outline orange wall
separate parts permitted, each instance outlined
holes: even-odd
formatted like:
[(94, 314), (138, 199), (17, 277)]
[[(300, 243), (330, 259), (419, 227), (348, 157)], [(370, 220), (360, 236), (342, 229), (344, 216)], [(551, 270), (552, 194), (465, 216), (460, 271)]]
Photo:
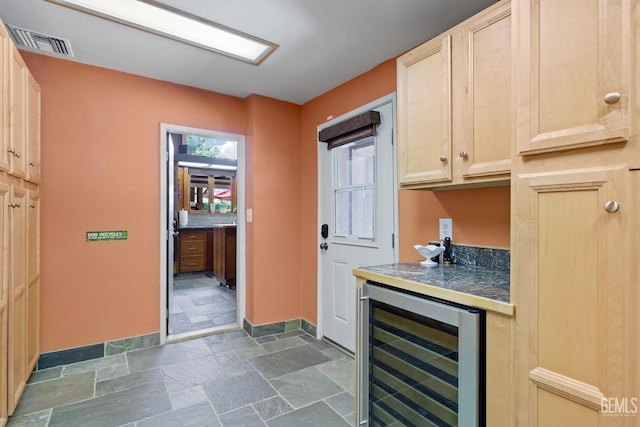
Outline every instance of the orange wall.
[(247, 306), (246, 317), (254, 325), (266, 324), (300, 317), (300, 276), (301, 254), (299, 248), (301, 224), (300, 205), (301, 184), (300, 145), (300, 106), (252, 94), (247, 99), (247, 182), (248, 186), (246, 209), (253, 209), (253, 222), (247, 225)]
[[(508, 248), (510, 243), (509, 206), (510, 198), (509, 187), (434, 192), (418, 191), (399, 191), (399, 249), (401, 262), (421, 259), (413, 248), (414, 244), (438, 239), (439, 217), (453, 217), (455, 243)], [(301, 281), (302, 285), (301, 316), (314, 324), (317, 320), (317, 273), (316, 256), (318, 236), (317, 223), (317, 127), (331, 117), (337, 117), (391, 93), (396, 91), (396, 60), (392, 59), (305, 104), (302, 109), (302, 176), (302, 237), (301, 241), (302, 261)]]
[[(395, 60), (390, 60), (301, 106), (254, 95), (243, 99), (24, 52), (25, 61), (42, 87), (42, 282), (41, 345), (44, 352), (155, 332), (159, 330), (159, 168), (159, 127), (161, 122), (245, 134), (247, 167), (246, 208), (254, 209), (254, 222), (247, 225), (247, 319), (257, 325), (301, 317), (316, 323), (317, 289), (317, 127), (330, 117), (337, 117), (392, 92), (396, 84)], [(437, 192), (401, 191), (399, 197), (400, 261), (418, 259), (411, 245), (437, 238), (438, 217), (454, 218), (454, 242), (501, 247), (509, 247), (509, 188), (498, 188)], [(128, 230), (127, 241), (85, 243), (86, 230)]]
[[(160, 284), (159, 194), (160, 164), (159, 127), (162, 122), (243, 134), (245, 130), (244, 101), (237, 98), (29, 53), (21, 52), (42, 90), (41, 271), (41, 351), (45, 352), (159, 331)], [(91, 230), (128, 230), (128, 241), (86, 243), (85, 232)]]

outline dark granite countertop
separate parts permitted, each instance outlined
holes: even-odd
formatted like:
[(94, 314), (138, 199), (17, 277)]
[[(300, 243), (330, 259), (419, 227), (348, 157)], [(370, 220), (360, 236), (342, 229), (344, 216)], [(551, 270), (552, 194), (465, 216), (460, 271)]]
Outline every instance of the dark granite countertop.
[(181, 231), (197, 230), (201, 230), (205, 231), (207, 230), (211, 230), (214, 228), (230, 228), (237, 227), (237, 225), (235, 224), (210, 224), (208, 225), (195, 225), (179, 226), (178, 230)]
[(366, 279), (435, 297), (449, 300), (459, 303), (512, 315), (514, 310), (510, 302), (510, 273), (506, 271), (460, 264), (440, 265), (433, 267), (426, 267), (417, 262), (411, 262), (358, 268), (353, 271), (355, 275)]

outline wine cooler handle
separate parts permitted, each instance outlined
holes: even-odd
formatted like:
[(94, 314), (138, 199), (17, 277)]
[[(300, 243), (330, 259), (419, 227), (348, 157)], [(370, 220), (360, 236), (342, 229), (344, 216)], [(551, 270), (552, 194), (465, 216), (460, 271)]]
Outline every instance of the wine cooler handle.
[(363, 331), (362, 306), (369, 297), (362, 295), (363, 287), (357, 287), (356, 323), (356, 400), (356, 425), (363, 426), (367, 424), (367, 420), (362, 420), (362, 406), (366, 403), (362, 401), (362, 335)]

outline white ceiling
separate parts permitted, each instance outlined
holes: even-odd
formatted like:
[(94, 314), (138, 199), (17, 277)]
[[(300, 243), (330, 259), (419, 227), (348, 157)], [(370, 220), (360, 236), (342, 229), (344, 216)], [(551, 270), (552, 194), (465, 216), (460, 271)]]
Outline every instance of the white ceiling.
[(160, 0), (168, 5), (270, 41), (279, 45), (278, 49), (258, 67), (168, 39), (82, 13), (41, 0), (1, 0), (0, 17), (3, 23), (70, 40), (75, 61), (244, 98), (252, 93), (301, 104), (414, 47), (490, 5), (494, 0)]

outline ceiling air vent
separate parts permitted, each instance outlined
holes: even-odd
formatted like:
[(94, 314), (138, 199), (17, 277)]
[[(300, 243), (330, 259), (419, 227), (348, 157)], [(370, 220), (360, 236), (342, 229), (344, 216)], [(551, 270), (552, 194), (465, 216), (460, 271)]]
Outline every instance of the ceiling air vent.
[(7, 26), (14, 42), (18, 48), (39, 52), (45, 52), (59, 56), (66, 57), (73, 57), (74, 55), (69, 40), (55, 37), (48, 35), (10, 25)]

